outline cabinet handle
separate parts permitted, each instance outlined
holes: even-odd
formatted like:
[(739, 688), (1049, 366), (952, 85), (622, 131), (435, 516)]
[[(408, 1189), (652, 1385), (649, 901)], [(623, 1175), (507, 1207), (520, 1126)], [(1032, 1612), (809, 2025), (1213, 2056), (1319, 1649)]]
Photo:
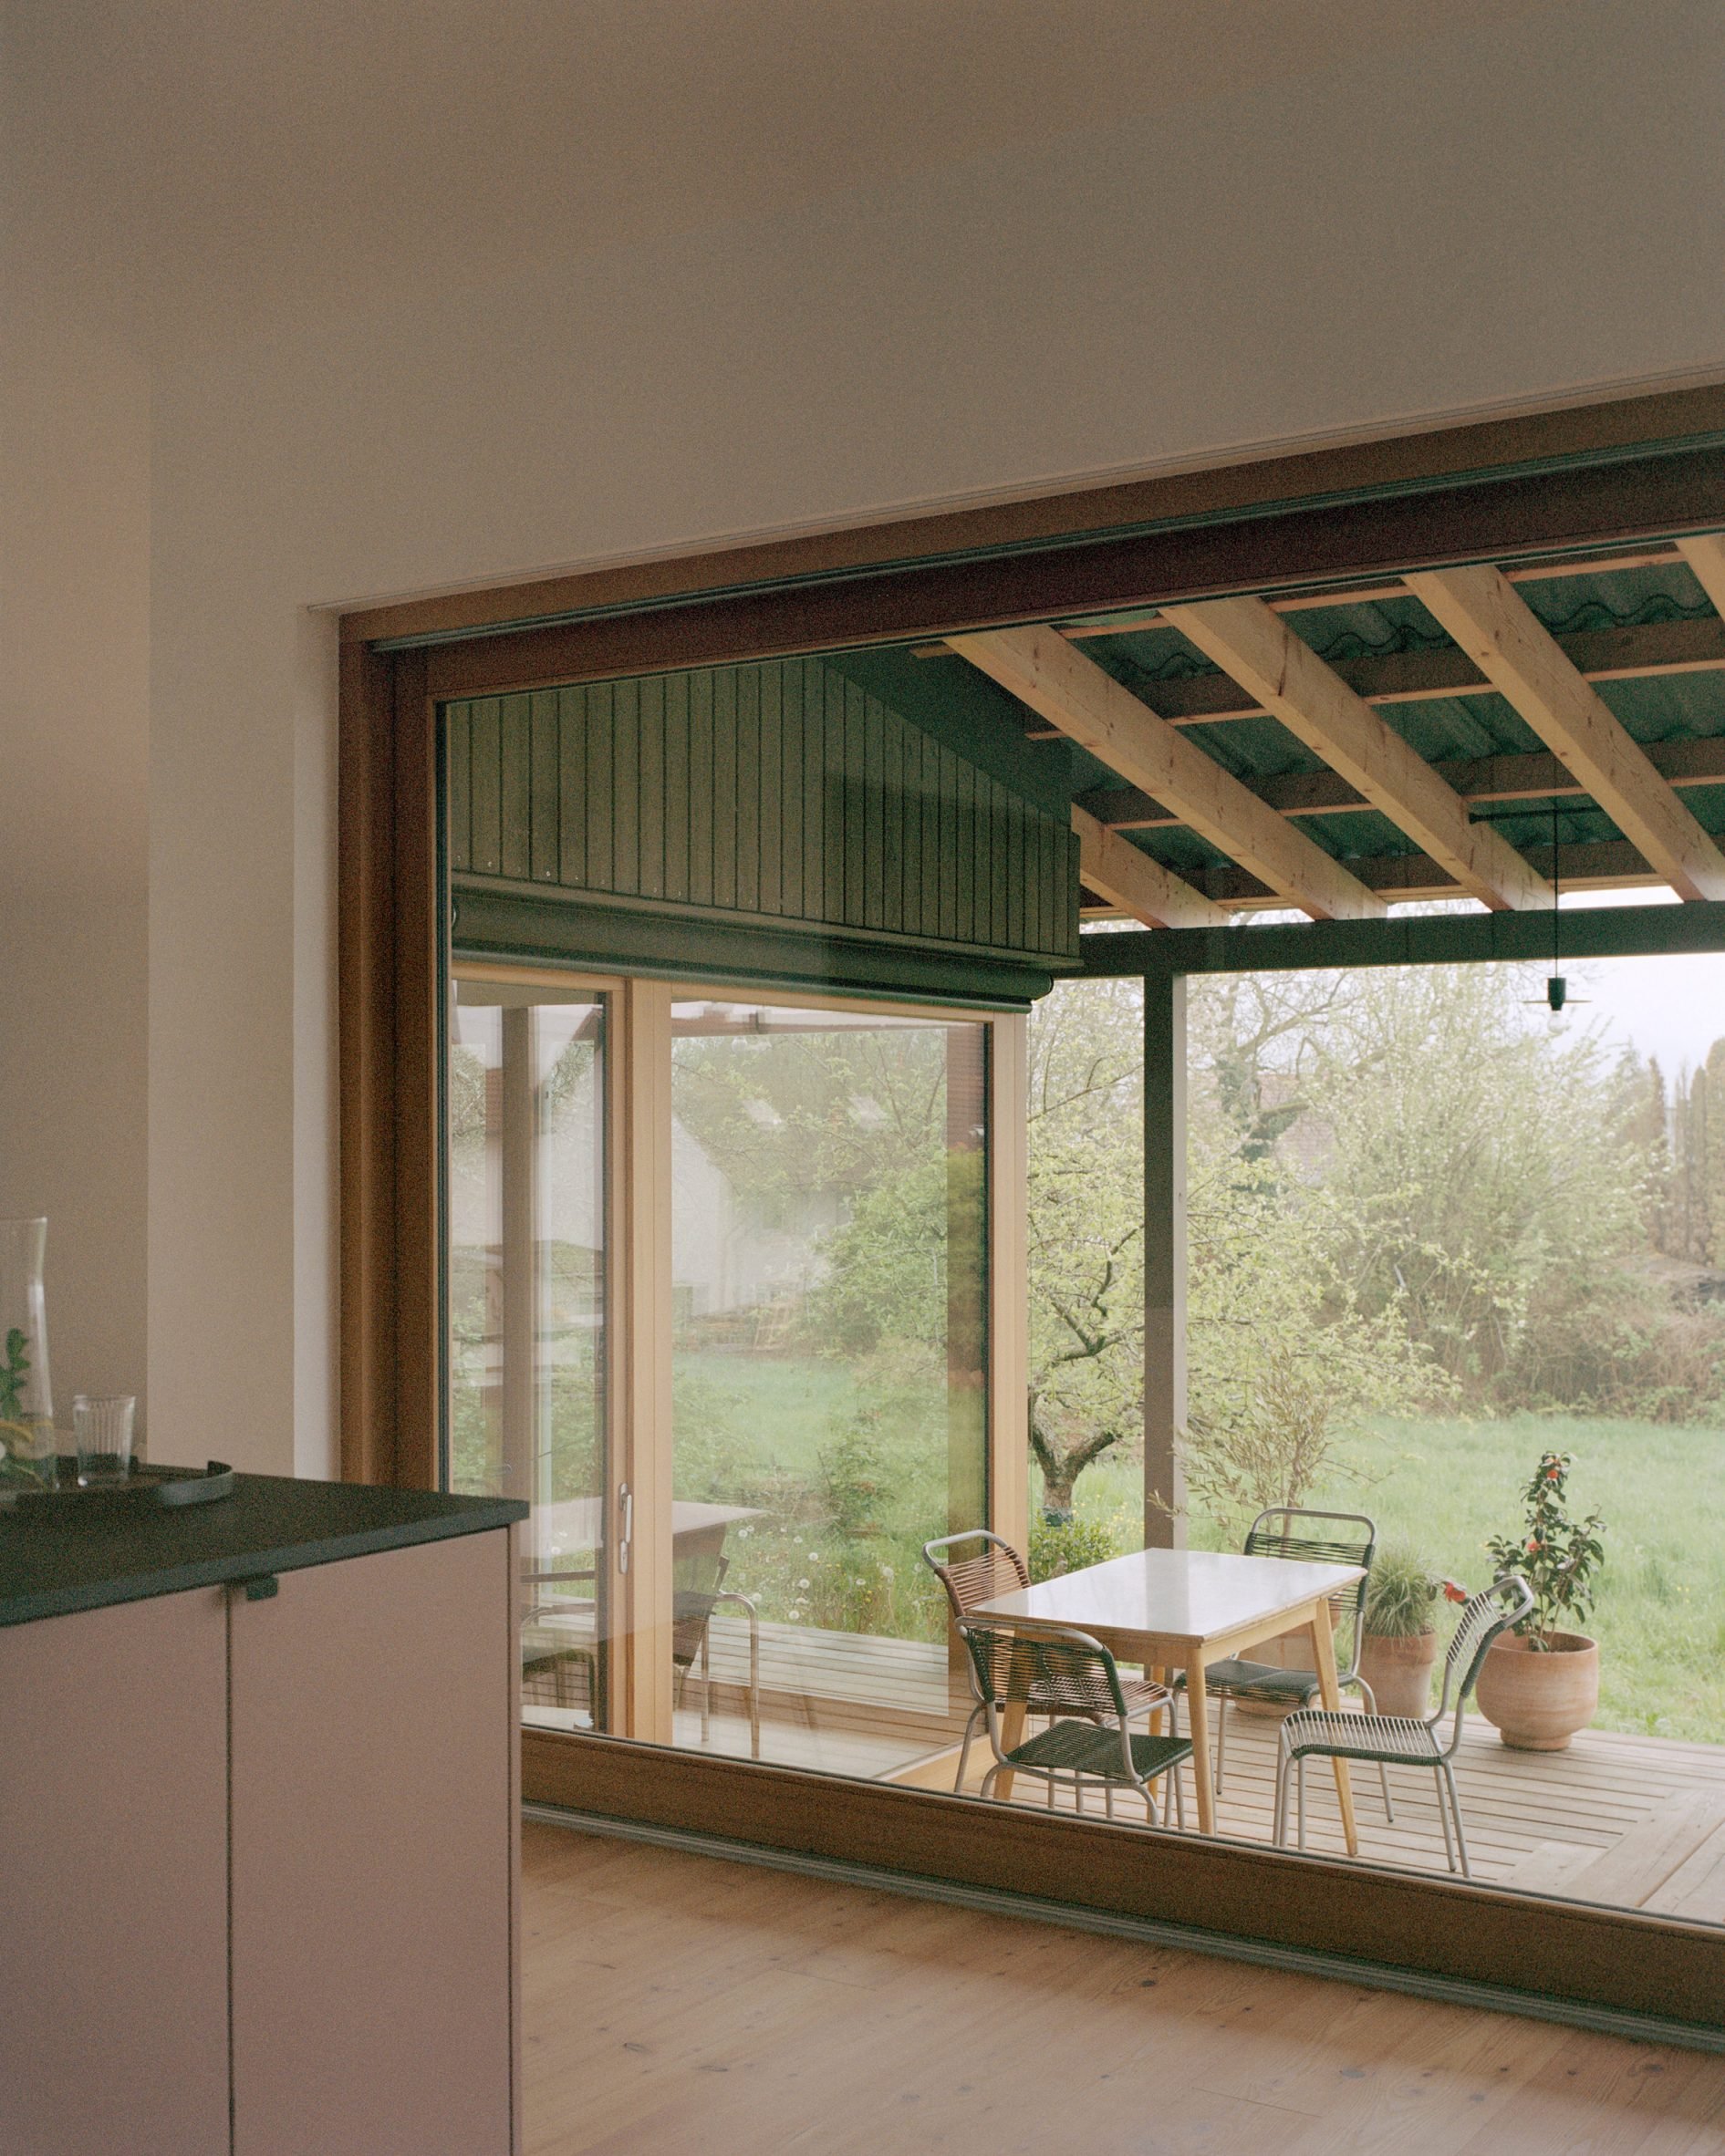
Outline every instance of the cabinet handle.
[(279, 1581), (275, 1574), (265, 1574), (249, 1579), (239, 1583), (243, 1586), (244, 1597), (248, 1601), (261, 1601), (276, 1597), (279, 1592)]
[(618, 1565), (618, 1574), (627, 1574), (629, 1569), (630, 1547), (632, 1540), (633, 1500), (632, 1491), (629, 1484), (621, 1484), (618, 1490), (620, 1523)]

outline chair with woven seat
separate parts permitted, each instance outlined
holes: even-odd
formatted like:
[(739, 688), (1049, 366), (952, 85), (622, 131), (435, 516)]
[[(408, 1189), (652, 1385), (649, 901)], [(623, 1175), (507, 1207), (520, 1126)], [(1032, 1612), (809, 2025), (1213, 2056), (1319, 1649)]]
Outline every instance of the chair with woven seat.
[(671, 1647), (674, 1707), (681, 1705), (688, 1677), (699, 1661), (701, 1671), (701, 1742), (708, 1744), (713, 1680), (711, 1664), (711, 1629), (713, 1612), (721, 1606), (741, 1609), (747, 1625), (749, 1668), (748, 1690), (752, 1758), (760, 1758), (761, 1727), (758, 1609), (753, 1599), (722, 1586), (730, 1560), (715, 1551), (700, 1550), (675, 1560), (673, 1569)]
[[(976, 1606), (1000, 1595), (1027, 1589), (1031, 1581), (1023, 1555), (1010, 1541), (991, 1530), (976, 1529), (940, 1538), (924, 1545), (922, 1556), (942, 1585), (955, 1626), (961, 1630)], [(1169, 1709), (1170, 1734), (1175, 1730), (1173, 1693), (1164, 1685), (1142, 1678), (1120, 1680), (1128, 1717)], [(986, 1701), (972, 1682), (975, 1702), (965, 1728), (954, 1787), (961, 1791), (974, 1736), (984, 1716)], [(1026, 1710), (1038, 1717), (1069, 1715), (1083, 1719), (1084, 1712), (1063, 1700), (1031, 1696)], [(972, 1546), (964, 1556), (953, 1554), (962, 1546)]]
[[(1368, 1516), (1278, 1506), (1261, 1512), (1248, 1529), (1242, 1554), (1274, 1557), (1309, 1563), (1345, 1563), (1364, 1568), (1357, 1586), (1348, 1593), (1345, 1616), (1348, 1628), (1346, 1657), (1338, 1655), (1337, 1688), (1359, 1690), (1370, 1711), (1377, 1712), (1373, 1693), (1358, 1669), (1363, 1639), (1363, 1612), (1376, 1546), (1376, 1526)], [(1214, 1788), (1219, 1797), (1223, 1786), (1227, 1712), (1231, 1699), (1280, 1706), (1308, 1706), (1320, 1695), (1320, 1681), (1315, 1671), (1231, 1657), (1206, 1668), (1206, 1688), (1219, 1702)], [(1387, 1817), (1395, 1819), (1387, 1774), (1379, 1772)]]
[[(1526, 1580), (1513, 1573), (1500, 1579), (1464, 1605), (1445, 1657), (1443, 1688), (1439, 1707), (1425, 1720), (1304, 1708), (1289, 1715), (1281, 1730), (1273, 1835), (1278, 1845), (1286, 1843), (1289, 1778), (1295, 1780), (1299, 1847), (1305, 1840), (1304, 1762), (1311, 1757), (1415, 1766), (1431, 1769), (1436, 1776), (1449, 1870), (1471, 1877), (1453, 1769), (1467, 1704), (1487, 1653), (1498, 1638), (1524, 1619), (1534, 1602)], [(1446, 1738), (1441, 1726), (1448, 1717), (1450, 1724)]]
[[(1193, 1756), (1190, 1739), (1132, 1733), (1127, 1695), (1113, 1654), (1092, 1636), (1076, 1629), (1016, 1631), (986, 1622), (961, 1622), (957, 1628), (968, 1652), (994, 1760), (982, 1784), (981, 1796), (987, 1800), (1002, 1773), (1032, 1775), (1044, 1780), (1051, 1809), (1059, 1786), (1068, 1786), (1082, 1814), (1086, 1778), (1102, 1785), (1107, 1817), (1113, 1819), (1115, 1791), (1127, 1788), (1143, 1798), (1150, 1825), (1160, 1824), (1152, 1785), (1165, 1776), (1171, 1781), (1176, 1820), (1184, 1828), (1183, 1794), (1178, 1769)], [(1041, 1713), (1050, 1709), (1032, 1702), (1059, 1702), (1058, 1718), (1009, 1749), (1004, 1743), (1003, 1716), (1010, 1705)]]

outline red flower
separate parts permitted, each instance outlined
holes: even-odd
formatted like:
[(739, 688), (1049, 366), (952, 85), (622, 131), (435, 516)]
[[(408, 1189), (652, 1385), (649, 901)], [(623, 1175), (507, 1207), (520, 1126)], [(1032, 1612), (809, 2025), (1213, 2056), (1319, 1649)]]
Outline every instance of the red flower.
[(1465, 1603), (1468, 1599), (1468, 1594), (1465, 1587), (1453, 1580), (1446, 1578), (1442, 1582), (1442, 1588), (1446, 1600), (1453, 1603)]
[(1530, 1535), (1524, 1546), (1525, 1550), (1528, 1553), (1533, 1553), (1537, 1551), (1540, 1546), (1537, 1535)]

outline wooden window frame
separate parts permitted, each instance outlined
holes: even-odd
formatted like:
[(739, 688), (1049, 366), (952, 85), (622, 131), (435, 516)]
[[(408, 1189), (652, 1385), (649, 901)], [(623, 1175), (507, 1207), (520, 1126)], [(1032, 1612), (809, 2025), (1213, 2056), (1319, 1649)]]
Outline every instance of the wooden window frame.
[[(339, 866), (341, 1466), (346, 1478), (427, 1487), (437, 1474), (442, 853), (437, 824), (436, 710), (443, 699), (951, 633), (1091, 610), (1681, 536), (1725, 523), (1725, 389), (1628, 399), (1005, 505), (358, 612), (342, 621)], [(1194, 1837), (1160, 1836), (1148, 1863), (1144, 1831), (1003, 1809), (998, 1818), (943, 1796), (692, 1755), (619, 1738), (523, 1733), (525, 1788), (541, 1799), (825, 1858), (864, 1858), (917, 1874), (1035, 1894), (1057, 1879), (1064, 1901), (1542, 1995), (1544, 1999), (1715, 2026), (1725, 2016), (1725, 1930)], [(1010, 1384), (997, 1373), (994, 1425), (1010, 1428)], [(995, 1083), (1023, 1089), (1022, 1051)], [(995, 1097), (1000, 1145), (1014, 1128)]]

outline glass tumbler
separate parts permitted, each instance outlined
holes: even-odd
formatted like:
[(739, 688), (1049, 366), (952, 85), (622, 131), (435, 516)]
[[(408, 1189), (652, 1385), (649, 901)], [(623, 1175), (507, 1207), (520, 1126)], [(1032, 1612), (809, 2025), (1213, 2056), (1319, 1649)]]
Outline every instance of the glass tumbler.
[(74, 1397), (73, 1410), (77, 1460), (77, 1480), (79, 1487), (97, 1487), (127, 1482), (130, 1470), (135, 1397), (130, 1395), (95, 1396), (79, 1394)]

